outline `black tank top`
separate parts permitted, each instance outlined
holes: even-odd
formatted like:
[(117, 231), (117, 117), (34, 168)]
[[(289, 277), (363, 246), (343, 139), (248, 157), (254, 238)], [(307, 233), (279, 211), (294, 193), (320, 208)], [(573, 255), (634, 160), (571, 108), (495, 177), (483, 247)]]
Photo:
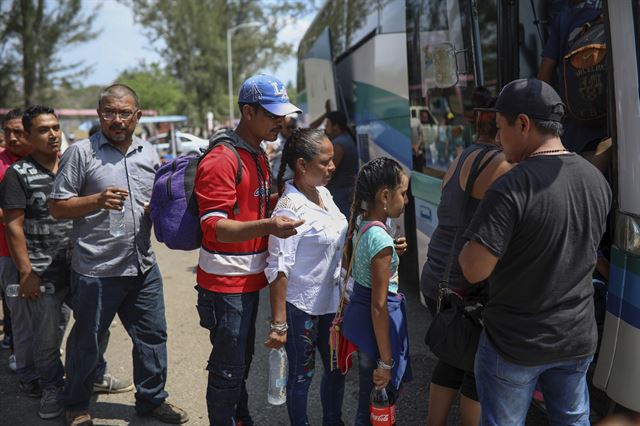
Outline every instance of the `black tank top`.
[[(481, 200), (470, 197), (466, 205), (465, 212), (461, 211), (465, 197), (465, 192), (460, 186), (460, 172), (465, 161), (473, 152), (490, 147), (491, 152), (499, 149), (490, 145), (473, 143), (462, 152), (453, 174), (443, 188), (439, 205), (437, 210), (438, 218), (438, 224), (433, 234), (428, 247), (427, 260), (422, 271), (421, 282), (421, 290), (426, 297), (436, 300), (438, 284), (442, 278), (449, 256), (451, 245), (458, 228), (462, 227), (454, 248), (453, 261), (450, 274), (449, 287), (461, 295), (465, 294), (470, 285), (464, 277), (457, 259), (460, 252), (465, 242), (461, 235), (469, 223)], [(491, 153), (484, 158), (489, 160)]]

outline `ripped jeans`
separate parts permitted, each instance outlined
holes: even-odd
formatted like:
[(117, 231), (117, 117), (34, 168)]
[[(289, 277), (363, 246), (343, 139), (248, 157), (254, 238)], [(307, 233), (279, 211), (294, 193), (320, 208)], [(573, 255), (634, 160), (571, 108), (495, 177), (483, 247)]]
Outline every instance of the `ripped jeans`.
[(214, 426), (235, 426), (236, 421), (242, 421), (244, 425), (253, 425), (249, 412), (246, 382), (254, 352), (255, 336), (255, 325), (259, 301), (259, 292), (232, 294), (214, 292), (195, 286), (198, 293), (197, 308), (201, 326), (209, 331), (212, 348), (207, 367), (208, 373), (208, 383), (206, 395), (209, 423)]
[(341, 419), (345, 378), (339, 370), (331, 371), (330, 366), (329, 335), (329, 329), (335, 314), (310, 315), (287, 302), (286, 307), (288, 328), (286, 349), (289, 365), (289, 374), (287, 382), (287, 407), (291, 425), (296, 426), (304, 426), (309, 425), (307, 410), (308, 391), (315, 372), (316, 347), (319, 351), (323, 364), (323, 373), (321, 382), (320, 395), (323, 411), (323, 426), (338, 426), (344, 424)]

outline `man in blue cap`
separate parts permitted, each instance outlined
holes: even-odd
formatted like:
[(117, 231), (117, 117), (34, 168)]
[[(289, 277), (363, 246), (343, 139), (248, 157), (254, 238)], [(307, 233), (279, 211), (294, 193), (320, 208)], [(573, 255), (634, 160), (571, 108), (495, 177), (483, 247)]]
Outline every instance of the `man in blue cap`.
[(475, 370), (478, 395), (481, 401), (481, 425), (520, 425), (524, 423), (536, 382), (540, 384), (552, 424), (589, 425), (589, 397), (586, 374), (597, 345), (597, 334), (594, 311), (592, 275), (612, 198), (611, 191), (601, 172), (580, 156), (567, 150), (560, 139), (564, 106), (558, 94), (545, 82), (533, 79), (521, 79), (504, 86), (493, 109), (497, 113), (498, 139), (502, 144), (507, 161), (518, 164), (489, 188), (463, 236), (468, 240), (460, 253), (459, 262), (465, 278), (471, 283), (489, 280), (489, 299), (483, 312), (484, 328), (476, 353)]
[[(248, 408), (248, 396), (245, 382), (248, 375), (254, 349), (255, 327), (260, 290), (268, 284), (264, 273), (269, 235), (286, 238), (295, 234), (295, 228), (303, 223), (280, 217), (270, 218), (270, 172), (266, 156), (259, 146), (262, 141), (274, 141), (283, 128), (286, 115), (302, 112), (290, 103), (285, 86), (275, 77), (260, 74), (249, 78), (241, 86), (238, 101), (242, 117), (236, 130), (224, 130), (213, 135), (210, 143), (216, 146), (201, 160), (196, 174), (195, 189), (201, 219), (202, 241), (197, 272), (198, 310), (201, 326), (209, 330), (212, 349), (208, 362), (208, 383), (206, 395), (210, 425), (252, 425)], [(286, 323), (271, 323), (271, 330), (281, 330), (286, 327)]]

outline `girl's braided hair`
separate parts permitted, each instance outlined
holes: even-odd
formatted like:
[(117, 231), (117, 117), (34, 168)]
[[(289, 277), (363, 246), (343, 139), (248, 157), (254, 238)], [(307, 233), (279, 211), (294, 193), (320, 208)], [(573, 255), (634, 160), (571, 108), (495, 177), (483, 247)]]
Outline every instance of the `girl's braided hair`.
[(363, 166), (360, 170), (357, 177), (353, 202), (350, 213), (347, 244), (346, 250), (347, 258), (349, 258), (353, 249), (352, 238), (355, 228), (358, 215), (375, 204), (376, 193), (382, 188), (386, 188), (393, 190), (400, 185), (402, 176), (405, 172), (397, 161), (386, 157), (381, 157), (370, 161)]
[(300, 158), (308, 162), (311, 161), (319, 155), (322, 142), (327, 138), (322, 130), (303, 128), (299, 128), (293, 132), (291, 136), (286, 141), (282, 153), (282, 157), (277, 179), (278, 191), (280, 197), (284, 190), (284, 178), (286, 167), (290, 167), (295, 173), (296, 167), (296, 161)]

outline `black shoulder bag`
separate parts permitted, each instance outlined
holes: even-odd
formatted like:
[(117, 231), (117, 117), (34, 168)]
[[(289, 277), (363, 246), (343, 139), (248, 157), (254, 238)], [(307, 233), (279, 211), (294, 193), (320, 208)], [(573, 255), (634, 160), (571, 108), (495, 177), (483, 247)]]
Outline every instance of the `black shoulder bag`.
[[(485, 300), (485, 283), (475, 284), (464, 298), (453, 291), (449, 288), (450, 273), (454, 259), (455, 248), (463, 223), (460, 223), (459, 229), (454, 236), (443, 276), (438, 285), (437, 311), (425, 337), (425, 342), (440, 360), (459, 369), (467, 371), (473, 371), (476, 352), (480, 335), (483, 327), (482, 318), (482, 311)], [(475, 181), (478, 176), (500, 151), (495, 150), (488, 160), (481, 165), (481, 161), (491, 151), (490, 147), (485, 147), (478, 154), (474, 160), (467, 180), (461, 212), (460, 222), (462, 222)]]

